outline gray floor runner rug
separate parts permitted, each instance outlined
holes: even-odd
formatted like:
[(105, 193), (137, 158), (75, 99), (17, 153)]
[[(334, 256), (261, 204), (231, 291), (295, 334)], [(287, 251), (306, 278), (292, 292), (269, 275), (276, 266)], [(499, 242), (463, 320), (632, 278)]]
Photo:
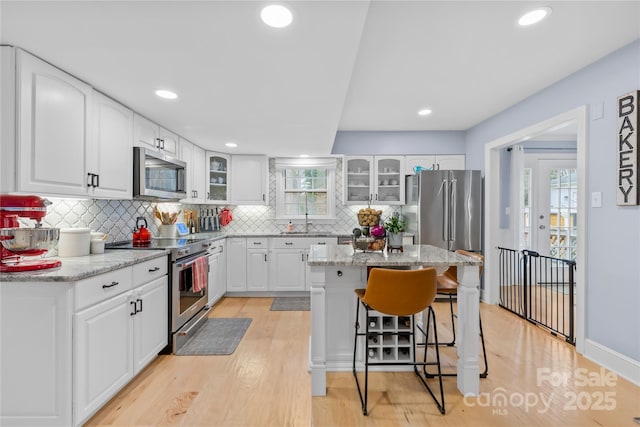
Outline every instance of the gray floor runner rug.
[(272, 311), (310, 311), (310, 297), (276, 297), (273, 302), (270, 309)]
[(252, 321), (250, 318), (209, 318), (206, 322), (184, 346), (175, 353), (177, 355), (228, 355), (234, 352)]

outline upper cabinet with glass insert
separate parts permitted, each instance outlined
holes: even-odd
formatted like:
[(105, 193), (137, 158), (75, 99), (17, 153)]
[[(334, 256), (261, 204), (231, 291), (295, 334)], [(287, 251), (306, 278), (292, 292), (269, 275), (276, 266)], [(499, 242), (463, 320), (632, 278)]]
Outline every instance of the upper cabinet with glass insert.
[(207, 155), (206, 162), (208, 170), (207, 195), (207, 201), (211, 203), (229, 203), (229, 177), (230, 157), (231, 156), (219, 153), (208, 152)]
[(403, 156), (345, 156), (343, 165), (344, 187), (344, 200), (346, 205), (373, 204), (398, 205), (404, 204), (404, 175), (405, 169)]

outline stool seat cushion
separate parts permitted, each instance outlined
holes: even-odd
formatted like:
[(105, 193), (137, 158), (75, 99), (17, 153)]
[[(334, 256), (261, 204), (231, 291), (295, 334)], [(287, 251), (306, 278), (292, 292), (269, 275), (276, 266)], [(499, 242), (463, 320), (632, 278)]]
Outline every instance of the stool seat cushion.
[(437, 293), (444, 294), (457, 294), (458, 282), (450, 276), (446, 274), (441, 274), (437, 276)]

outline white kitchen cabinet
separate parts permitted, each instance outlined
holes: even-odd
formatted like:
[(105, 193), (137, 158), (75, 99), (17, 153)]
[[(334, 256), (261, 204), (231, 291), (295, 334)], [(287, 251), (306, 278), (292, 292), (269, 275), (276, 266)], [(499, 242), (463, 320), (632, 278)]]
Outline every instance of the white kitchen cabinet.
[(75, 392), (74, 410), (76, 422), (86, 419), (98, 409), (133, 377), (133, 317), (135, 309), (135, 302), (127, 292), (81, 311), (74, 316), (75, 349), (74, 354)]
[(247, 238), (227, 238), (227, 292), (243, 292), (247, 290)]
[(179, 159), (187, 163), (186, 189), (187, 197), (180, 202), (193, 203), (204, 203), (206, 199), (205, 151), (200, 147), (184, 139), (180, 138), (180, 154)]
[(231, 199), (230, 203), (234, 205), (268, 205), (268, 158), (263, 155), (233, 155), (231, 158), (230, 177)]
[(72, 374), (73, 369), (72, 334), (73, 288), (69, 283), (24, 282), (18, 283), (0, 283), (0, 394), (0, 426), (44, 426), (73, 426), (72, 397)]
[(220, 153), (208, 152), (207, 151), (205, 164), (208, 170), (208, 180), (206, 184), (208, 188), (207, 197), (208, 203), (225, 204), (229, 202), (229, 185), (231, 157), (229, 155)]
[(269, 261), (268, 238), (247, 238), (247, 264), (246, 268), (247, 286), (247, 291), (264, 291), (268, 290), (269, 284)]
[(129, 267), (83, 280), (75, 284), (76, 289), (82, 289), (75, 298), (76, 308), (84, 307), (89, 303), (93, 304), (74, 315), (74, 367), (75, 413), (74, 420), (76, 424), (84, 422), (146, 366), (168, 344), (168, 263), (166, 257), (160, 257)]
[(17, 71), (16, 80), (17, 87), (16, 122), (17, 129), (16, 164), (18, 168), (16, 190), (20, 192), (85, 196), (87, 195), (88, 177), (87, 152), (90, 141), (89, 127), (91, 122), (93, 92), (90, 86), (55, 67), (19, 49), (15, 50)]
[[(2, 47), (3, 74), (12, 63), (16, 65), (16, 74), (3, 75), (2, 133), (2, 191), (44, 194), (58, 196), (74, 196), (109, 199), (132, 199), (132, 168), (122, 169), (122, 163), (132, 164), (133, 115), (132, 111), (94, 90), (89, 85), (19, 49)], [(17, 95), (13, 97), (13, 86)]]
[(415, 173), (414, 168), (419, 166), (426, 170), (465, 170), (465, 155), (419, 155), (417, 156), (406, 156), (405, 161), (405, 175), (411, 175)]
[(208, 302), (209, 306), (213, 306), (218, 301), (222, 298), (226, 291), (226, 250), (225, 252), (226, 243), (224, 239), (212, 242), (209, 252), (209, 273), (208, 277), (209, 281), (208, 296)]
[(126, 200), (132, 198), (132, 174), (133, 168), (123, 168), (123, 164), (132, 165), (133, 115), (132, 111), (97, 91), (93, 91), (93, 111), (92, 139), (87, 151), (87, 161), (89, 173), (88, 177), (92, 183), (87, 189), (90, 196), (103, 199), (108, 198)]
[(309, 249), (311, 245), (337, 244), (337, 239), (334, 237), (317, 237), (312, 238), (306, 237), (277, 237), (271, 239), (270, 289), (276, 291), (304, 291), (306, 288), (306, 269)]
[(404, 169), (404, 156), (345, 156), (343, 164), (344, 188), (344, 203), (348, 205), (370, 204), (387, 205), (404, 205)]
[(134, 114), (134, 146), (139, 146), (161, 152), (174, 157), (178, 157), (178, 151), (179, 137), (172, 132), (161, 127), (152, 121), (138, 114)]

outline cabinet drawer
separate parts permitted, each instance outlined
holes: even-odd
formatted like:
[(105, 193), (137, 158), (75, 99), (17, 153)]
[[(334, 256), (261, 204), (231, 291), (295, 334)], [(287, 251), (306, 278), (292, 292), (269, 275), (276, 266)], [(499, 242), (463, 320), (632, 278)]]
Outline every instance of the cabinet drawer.
[(157, 258), (140, 263), (133, 266), (133, 287), (137, 287), (141, 285), (149, 282), (168, 273), (168, 261), (166, 256), (164, 257)]
[(314, 237), (312, 238), (307, 238), (306, 241), (306, 246), (307, 248), (312, 245), (333, 245), (337, 244), (337, 237)]
[(268, 249), (268, 238), (247, 238), (247, 249)]
[(283, 238), (272, 238), (272, 249), (304, 249), (308, 247), (308, 242), (306, 238), (300, 237), (287, 237)]
[(132, 289), (132, 267), (126, 267), (121, 269), (79, 281), (75, 285), (75, 296), (74, 307), (76, 311), (84, 308), (88, 306), (102, 301)]

